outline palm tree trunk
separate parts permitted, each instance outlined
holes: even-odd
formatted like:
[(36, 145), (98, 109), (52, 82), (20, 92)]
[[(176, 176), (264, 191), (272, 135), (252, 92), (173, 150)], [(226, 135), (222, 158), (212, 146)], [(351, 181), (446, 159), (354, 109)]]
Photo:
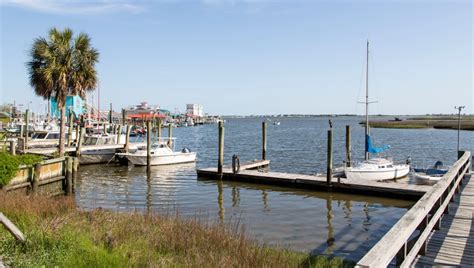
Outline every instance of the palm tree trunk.
[(60, 157), (64, 156), (65, 148), (65, 130), (66, 112), (66, 108), (63, 104), (61, 108), (60, 106), (61, 111), (60, 126), (59, 148), (59, 157)]
[(49, 96), (47, 103), (47, 110), (48, 108), (47, 113), (47, 122), (49, 125), (50, 121), (50, 113), (51, 109), (50, 105), (51, 101), (51, 99)]

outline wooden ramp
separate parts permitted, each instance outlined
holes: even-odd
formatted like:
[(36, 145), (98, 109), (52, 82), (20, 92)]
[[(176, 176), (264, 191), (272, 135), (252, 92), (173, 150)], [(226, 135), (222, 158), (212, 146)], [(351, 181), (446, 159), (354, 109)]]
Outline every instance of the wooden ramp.
[(428, 240), (426, 255), (417, 257), (412, 265), (413, 267), (434, 266), (451, 266), (474, 267), (474, 224), (473, 220), (474, 208), (474, 180), (471, 175), (462, 188), (461, 194), (458, 194), (450, 205), (449, 214), (444, 215), (441, 222), (441, 229), (432, 233)]
[[(237, 173), (233, 173), (232, 169), (224, 167), (222, 177), (223, 180), (227, 180), (266, 184), (290, 187), (342, 192), (389, 197), (414, 200), (418, 200), (422, 195), (432, 187), (425, 185), (411, 185), (406, 183), (388, 182), (380, 182), (365, 180), (353, 180), (333, 178), (331, 185), (327, 185), (326, 176), (316, 175), (294, 174), (290, 173), (274, 172), (263, 172), (256, 170), (242, 170)], [(216, 168), (197, 169), (198, 179), (221, 179)]]

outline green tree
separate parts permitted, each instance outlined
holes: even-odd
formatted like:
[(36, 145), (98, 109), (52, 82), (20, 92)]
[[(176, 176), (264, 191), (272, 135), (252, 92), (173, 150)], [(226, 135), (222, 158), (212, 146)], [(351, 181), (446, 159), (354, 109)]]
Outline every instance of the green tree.
[(55, 98), (61, 112), (60, 125), (60, 138), (59, 155), (64, 156), (66, 109), (65, 104), (67, 95), (78, 95), (84, 98), (87, 91), (95, 89), (97, 84), (97, 72), (94, 65), (98, 62), (99, 52), (90, 45), (91, 40), (87, 34), (81, 33), (74, 38), (72, 29), (66, 28), (62, 31), (52, 27), (47, 38), (40, 37), (34, 40), (30, 53), (31, 60), (27, 64), (29, 75), (30, 84), (34, 89), (35, 93), (45, 99)]

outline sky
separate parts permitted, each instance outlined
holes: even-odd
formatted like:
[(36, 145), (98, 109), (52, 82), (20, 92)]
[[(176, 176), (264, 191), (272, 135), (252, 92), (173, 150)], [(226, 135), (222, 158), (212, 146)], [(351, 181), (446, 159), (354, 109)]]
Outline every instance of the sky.
[(369, 88), (371, 100), (378, 101), (370, 107), (370, 114), (414, 114), (455, 113), (454, 106), (464, 105), (466, 113), (474, 113), (473, 72), (473, 4), (469, 1), (282, 1), (237, 0), (229, 1), (210, 0), (198, 1), (94, 1), (0, 0), (1, 61), (0, 70), (0, 103), (16, 103), (37, 111), (45, 110), (45, 101), (35, 95), (29, 83), (25, 64), (29, 59), (29, 51), (35, 38), (46, 36), (50, 28), (71, 28), (75, 33), (84, 32), (92, 38), (92, 45), (101, 53), (97, 69), (100, 82), (100, 103), (103, 110), (112, 102), (115, 109), (146, 101), (172, 111), (184, 111), (187, 103), (202, 104), (206, 113), (226, 115), (277, 114), (364, 114), (364, 105), (357, 104), (365, 98), (365, 76), (366, 40), (370, 39), (369, 68)]

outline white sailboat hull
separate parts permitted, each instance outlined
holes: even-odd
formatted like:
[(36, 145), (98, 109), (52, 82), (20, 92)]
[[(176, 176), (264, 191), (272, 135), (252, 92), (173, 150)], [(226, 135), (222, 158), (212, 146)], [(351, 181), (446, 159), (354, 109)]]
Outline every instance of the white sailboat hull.
[(377, 181), (382, 180), (388, 180), (400, 178), (407, 176), (410, 170), (409, 165), (394, 165), (393, 167), (389, 168), (378, 169), (370, 170), (366, 169), (362, 169), (355, 167), (354, 168), (348, 167), (345, 170), (346, 178), (351, 179), (360, 179)]
[[(185, 153), (181, 152), (175, 152), (167, 155), (152, 155), (151, 157), (150, 164), (154, 166), (159, 165), (165, 165), (185, 163), (196, 162), (196, 153), (194, 152)], [(147, 158), (146, 154), (123, 154), (133, 165), (138, 165), (140, 166), (147, 165)]]

